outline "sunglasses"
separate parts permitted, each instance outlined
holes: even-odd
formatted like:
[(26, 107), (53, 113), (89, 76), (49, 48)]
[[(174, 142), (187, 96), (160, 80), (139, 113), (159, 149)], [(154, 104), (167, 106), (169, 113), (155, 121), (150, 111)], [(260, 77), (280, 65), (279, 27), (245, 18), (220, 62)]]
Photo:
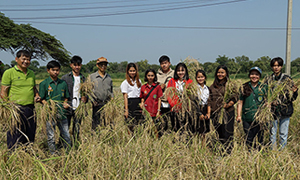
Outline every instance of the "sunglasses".
[(106, 67), (108, 63), (104, 62), (101, 62), (97, 63), (97, 65), (101, 66), (105, 65)]

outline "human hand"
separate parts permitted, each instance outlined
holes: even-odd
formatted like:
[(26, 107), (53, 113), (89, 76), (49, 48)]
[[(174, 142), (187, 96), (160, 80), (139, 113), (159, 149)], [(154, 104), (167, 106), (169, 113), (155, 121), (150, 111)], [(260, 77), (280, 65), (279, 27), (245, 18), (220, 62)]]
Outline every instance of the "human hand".
[(239, 124), (241, 121), (241, 116), (237, 116), (236, 120)]
[(126, 117), (124, 118), (128, 118), (129, 115), (128, 110), (125, 110), (124, 116)]
[(63, 105), (64, 108), (66, 109), (70, 107), (70, 105), (66, 102), (64, 102)]
[(202, 113), (199, 118), (201, 119), (199, 120), (205, 120), (205, 117)]

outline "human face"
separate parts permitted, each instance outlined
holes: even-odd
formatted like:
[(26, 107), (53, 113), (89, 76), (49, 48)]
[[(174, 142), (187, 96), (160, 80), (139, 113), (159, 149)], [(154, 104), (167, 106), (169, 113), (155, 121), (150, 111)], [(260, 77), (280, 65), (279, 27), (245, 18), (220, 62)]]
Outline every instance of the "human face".
[(160, 66), (163, 72), (165, 73), (169, 71), (171, 63), (168, 61), (164, 61), (160, 63)]
[(177, 71), (177, 74), (180, 80), (182, 80), (184, 77), (186, 73), (186, 71), (184, 67), (179, 67)]
[(206, 78), (205, 77), (202, 73), (198, 73), (196, 79), (199, 85), (203, 86), (205, 82)]
[(82, 66), (82, 64), (75, 63), (71, 63), (70, 66), (72, 70), (75, 74), (79, 74)]
[(250, 73), (249, 77), (251, 82), (254, 83), (258, 83), (260, 78), (260, 75), (258, 71), (254, 70), (253, 69)]
[(98, 70), (103, 73), (106, 71), (107, 67), (107, 63), (105, 62), (99, 62), (101, 63), (97, 63)]
[(55, 80), (57, 79), (60, 72), (60, 68), (59, 67), (55, 67), (53, 68), (47, 69), (47, 71), (52, 79)]
[(129, 77), (132, 79), (134, 79), (136, 75), (136, 69), (134, 67), (130, 67), (128, 71)]
[(279, 66), (279, 64), (276, 60), (274, 64), (272, 67), (273, 72), (277, 75), (280, 74), (282, 67), (283, 66)]
[(23, 55), (18, 58), (17, 56), (15, 59), (17, 63), (17, 67), (20, 69), (25, 70), (29, 67), (31, 60), (31, 58)]
[(148, 82), (150, 85), (154, 82), (155, 74), (152, 72), (148, 72), (147, 77)]
[(221, 68), (220, 68), (217, 73), (217, 77), (219, 81), (225, 80), (226, 79), (226, 75), (227, 75), (225, 70)]

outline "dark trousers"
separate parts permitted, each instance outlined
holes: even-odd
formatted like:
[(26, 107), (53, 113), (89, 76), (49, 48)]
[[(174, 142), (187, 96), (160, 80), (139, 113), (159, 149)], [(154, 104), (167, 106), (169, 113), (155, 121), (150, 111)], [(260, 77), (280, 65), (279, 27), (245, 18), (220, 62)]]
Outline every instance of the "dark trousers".
[(74, 140), (78, 140), (79, 136), (81, 121), (81, 119), (76, 118), (75, 114), (75, 110), (71, 109), (70, 111), (69, 109), (69, 114), (67, 116), (68, 123), (68, 127), (70, 128), (72, 117), (73, 119), (73, 123), (72, 132)]
[(192, 117), (190, 113), (186, 112), (184, 114), (176, 112), (172, 112), (171, 114), (171, 118), (172, 130), (176, 132), (180, 130), (181, 131), (193, 131), (192, 126)]
[[(250, 122), (243, 121), (243, 127), (246, 137), (246, 143), (249, 148), (254, 147), (252, 148), (257, 148), (255, 144), (253, 147), (253, 142), (255, 137), (257, 136), (259, 144), (262, 145), (263, 145), (263, 129), (261, 125), (257, 122), (256, 121)], [(259, 148), (260, 150), (260, 145)]]
[[(216, 130), (219, 137), (219, 141), (226, 147), (224, 148), (228, 148), (228, 144), (230, 144), (231, 143), (233, 139), (234, 129), (234, 122), (235, 116), (234, 111), (228, 112), (229, 111), (225, 111), (223, 119), (223, 124), (220, 124), (219, 121), (219, 116), (221, 116), (217, 113), (212, 113), (211, 117), (212, 121), (213, 124)], [(225, 117), (227, 123), (224, 122)]]
[(35, 138), (36, 128), (36, 123), (34, 113), (34, 105), (27, 105), (25, 106), (19, 106), (20, 112), (20, 118), (21, 124), (12, 131), (13, 132), (9, 131), (7, 133), (7, 146), (9, 150), (19, 143), (21, 144), (25, 144), (29, 142), (33, 143)]
[(104, 118), (102, 117), (103, 115), (102, 116), (103, 112), (102, 113), (103, 106), (106, 104), (101, 105), (93, 106), (92, 113), (92, 129), (95, 130), (96, 130), (96, 129), (99, 125), (103, 125), (106, 126), (106, 124)]
[(167, 131), (168, 129), (168, 124), (171, 120), (170, 119), (171, 113), (170, 108), (162, 108), (161, 106), (161, 120), (162, 118), (161, 125), (159, 127), (158, 131)]

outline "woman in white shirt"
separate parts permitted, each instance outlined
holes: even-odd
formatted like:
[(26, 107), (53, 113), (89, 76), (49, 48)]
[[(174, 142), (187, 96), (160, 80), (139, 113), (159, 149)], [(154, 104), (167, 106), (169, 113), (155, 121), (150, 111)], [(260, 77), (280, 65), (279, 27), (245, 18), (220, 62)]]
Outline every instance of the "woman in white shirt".
[(202, 145), (205, 146), (205, 134), (209, 132), (210, 130), (210, 107), (207, 106), (207, 101), (209, 97), (209, 89), (206, 85), (206, 81), (207, 77), (205, 72), (202, 70), (198, 70), (196, 73), (196, 78), (198, 90), (198, 105), (197, 120), (195, 126), (195, 134), (200, 134), (202, 137)]
[(133, 131), (133, 127), (138, 124), (142, 119), (142, 111), (140, 107), (139, 108), (139, 104), (141, 101), (140, 97), (141, 81), (139, 78), (139, 75), (137, 67), (134, 63), (129, 63), (126, 68), (126, 78), (122, 83), (120, 87), (123, 94), (124, 100), (124, 105), (125, 111), (124, 115), (127, 122), (127, 123), (131, 122), (129, 127), (131, 131)]

